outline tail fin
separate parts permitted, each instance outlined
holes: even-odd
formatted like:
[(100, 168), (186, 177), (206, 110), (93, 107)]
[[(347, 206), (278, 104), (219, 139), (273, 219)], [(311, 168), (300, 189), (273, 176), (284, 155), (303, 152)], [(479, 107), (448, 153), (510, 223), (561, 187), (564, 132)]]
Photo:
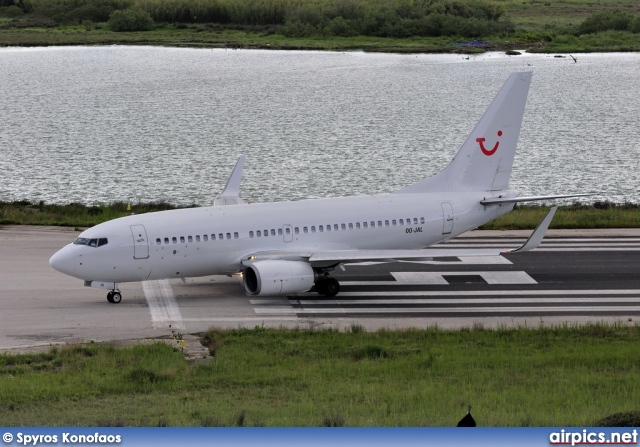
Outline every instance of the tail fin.
[(510, 75), (473, 130), (448, 166), (436, 175), (397, 191), (397, 193), (418, 193), (425, 192), (506, 190), (508, 186), (530, 83), (532, 72), (515, 72)]

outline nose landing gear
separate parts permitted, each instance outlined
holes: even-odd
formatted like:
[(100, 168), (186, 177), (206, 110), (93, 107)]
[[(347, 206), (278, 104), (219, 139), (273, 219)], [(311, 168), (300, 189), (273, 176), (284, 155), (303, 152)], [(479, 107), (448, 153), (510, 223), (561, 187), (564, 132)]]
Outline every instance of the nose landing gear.
[(107, 298), (108, 302), (115, 304), (116, 304), (120, 303), (122, 299), (122, 295), (120, 291), (116, 289), (109, 292), (108, 291)]

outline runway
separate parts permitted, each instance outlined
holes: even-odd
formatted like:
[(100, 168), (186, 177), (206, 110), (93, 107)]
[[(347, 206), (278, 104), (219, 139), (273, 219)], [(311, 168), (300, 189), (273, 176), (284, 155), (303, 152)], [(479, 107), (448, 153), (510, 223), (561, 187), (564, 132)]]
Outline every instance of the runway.
[[(81, 281), (51, 270), (47, 261), (55, 251), (75, 238), (78, 232), (68, 228), (1, 226), (0, 233), (0, 350), (40, 347), (63, 343), (133, 339), (164, 336), (173, 331), (192, 333), (204, 331), (211, 327), (229, 328), (258, 326), (345, 329), (357, 324), (368, 330), (437, 326), (442, 328), (487, 327), (614, 321), (633, 324), (640, 319), (640, 230), (550, 231), (540, 248), (532, 252), (485, 258), (451, 258), (438, 262), (349, 265), (333, 274), (341, 283), (341, 293), (332, 299), (321, 299), (315, 292), (283, 297), (246, 297), (238, 277), (212, 276), (201, 278), (122, 284), (123, 300), (119, 305), (108, 304), (104, 290), (84, 288)], [(476, 232), (468, 233), (446, 244), (447, 248), (484, 247), (517, 247), (530, 232)]]

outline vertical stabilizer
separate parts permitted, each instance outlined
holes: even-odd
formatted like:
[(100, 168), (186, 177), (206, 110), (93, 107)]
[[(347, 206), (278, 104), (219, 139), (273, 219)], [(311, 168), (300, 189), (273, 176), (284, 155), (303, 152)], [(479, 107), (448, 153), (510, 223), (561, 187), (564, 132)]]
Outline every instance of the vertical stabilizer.
[(486, 191), (507, 189), (512, 168), (531, 78), (532, 72), (517, 72), (510, 75), (473, 130), (459, 150), (450, 164), (442, 171), (434, 176), (397, 191), (397, 193), (413, 193), (447, 191)]

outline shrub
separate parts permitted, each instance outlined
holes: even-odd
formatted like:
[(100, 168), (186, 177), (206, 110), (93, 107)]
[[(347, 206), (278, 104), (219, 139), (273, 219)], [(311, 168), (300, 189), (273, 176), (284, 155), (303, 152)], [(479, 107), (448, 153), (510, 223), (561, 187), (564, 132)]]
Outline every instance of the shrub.
[(113, 31), (121, 32), (124, 31), (148, 31), (154, 29), (154, 22), (149, 13), (138, 9), (128, 9), (124, 10), (119, 10), (113, 11), (110, 15), (108, 23), (109, 28)]
[(10, 5), (12, 6), (4, 7), (0, 7), (0, 17), (15, 18), (24, 15), (24, 12), (18, 7), (14, 5)]
[(628, 12), (618, 10), (596, 13), (584, 20), (578, 27), (577, 31), (578, 35), (595, 33), (601, 31), (614, 30), (621, 31), (628, 30), (633, 17)]

